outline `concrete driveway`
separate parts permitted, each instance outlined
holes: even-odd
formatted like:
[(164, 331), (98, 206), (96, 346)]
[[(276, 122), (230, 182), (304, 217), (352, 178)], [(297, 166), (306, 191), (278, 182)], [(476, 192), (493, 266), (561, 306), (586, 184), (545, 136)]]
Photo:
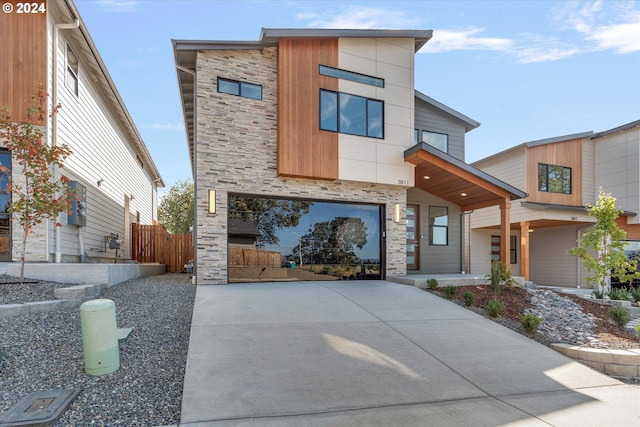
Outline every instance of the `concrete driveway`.
[(242, 284), (198, 287), (194, 309), (183, 395), (181, 426), (364, 426), (585, 426), (640, 425), (640, 387), (623, 384), (470, 311), (416, 288), (384, 281), (358, 282), (313, 282)]

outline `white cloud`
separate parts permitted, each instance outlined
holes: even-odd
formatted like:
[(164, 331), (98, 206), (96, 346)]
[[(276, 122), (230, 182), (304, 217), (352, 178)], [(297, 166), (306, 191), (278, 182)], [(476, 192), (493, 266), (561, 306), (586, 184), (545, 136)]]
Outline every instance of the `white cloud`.
[(134, 0), (98, 0), (97, 3), (105, 9), (111, 12), (127, 12), (135, 10), (139, 2)]
[(561, 8), (553, 9), (553, 22), (560, 23), (581, 34), (584, 40), (593, 43), (584, 50), (612, 50), (620, 54), (625, 54), (640, 51), (640, 10), (635, 9), (635, 2), (604, 2), (599, 0), (582, 5), (578, 2), (565, 3)]
[(565, 48), (567, 49), (548, 47), (523, 47), (525, 48), (515, 49), (512, 53), (519, 63), (534, 63), (555, 61), (575, 55), (581, 52), (581, 50), (577, 48)]
[(149, 126), (153, 129), (157, 130), (178, 131), (184, 130), (184, 128), (182, 124), (171, 123), (162, 123), (156, 122)]
[(482, 50), (505, 51), (511, 49), (513, 45), (513, 41), (505, 38), (489, 37), (479, 37), (478, 34), (484, 31), (484, 29), (472, 27), (460, 30), (434, 30), (433, 38), (429, 41), (421, 51), (427, 53), (433, 53), (462, 50)]
[(322, 28), (361, 29), (384, 29), (411, 28), (417, 25), (419, 21), (414, 18), (406, 16), (403, 12), (388, 9), (362, 6), (348, 6), (337, 13), (331, 9), (322, 14), (312, 13), (307, 13), (299, 14), (295, 17), (300, 20), (307, 20), (309, 27)]

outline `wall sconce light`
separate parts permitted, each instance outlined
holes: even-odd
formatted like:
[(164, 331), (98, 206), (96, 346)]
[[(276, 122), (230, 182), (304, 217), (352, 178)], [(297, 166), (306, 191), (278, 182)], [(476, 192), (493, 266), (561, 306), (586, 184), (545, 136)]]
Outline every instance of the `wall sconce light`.
[(216, 190), (209, 190), (208, 210), (208, 212), (213, 214), (217, 211), (216, 210), (215, 191)]
[(395, 205), (394, 203), (394, 211), (393, 220), (395, 223), (399, 223), (400, 221), (400, 205), (396, 203)]
[(97, 182), (97, 185), (99, 188), (104, 181), (104, 179), (100, 178)]

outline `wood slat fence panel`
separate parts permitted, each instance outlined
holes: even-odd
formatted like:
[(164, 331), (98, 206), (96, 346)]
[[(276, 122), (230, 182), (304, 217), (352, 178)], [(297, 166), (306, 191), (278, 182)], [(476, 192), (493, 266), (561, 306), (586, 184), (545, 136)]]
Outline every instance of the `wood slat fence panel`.
[(132, 259), (136, 260), (141, 263), (158, 263), (167, 265), (167, 272), (184, 272), (184, 265), (193, 259), (193, 253), (192, 234), (172, 234), (167, 231), (163, 225), (144, 225), (133, 223), (131, 237), (131, 249)]
[(229, 262), (231, 266), (259, 266), (280, 267), (282, 262), (281, 259), (281, 254), (278, 252), (244, 248), (229, 248)]

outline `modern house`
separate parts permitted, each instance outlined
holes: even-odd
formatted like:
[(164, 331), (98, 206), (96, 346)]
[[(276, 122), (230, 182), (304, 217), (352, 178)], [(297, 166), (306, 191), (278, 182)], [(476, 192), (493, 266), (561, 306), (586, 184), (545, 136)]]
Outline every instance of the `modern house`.
[[(157, 189), (165, 185), (72, 0), (58, 0), (41, 3), (41, 8), (30, 14), (6, 13), (0, 14), (0, 36), (2, 40), (0, 68), (0, 105), (7, 106), (13, 117), (23, 117), (30, 100), (41, 84), (48, 94), (48, 112), (54, 105), (61, 104), (60, 112), (52, 118), (44, 118), (40, 123), (49, 144), (66, 144), (73, 152), (58, 172), (68, 178), (78, 197), (70, 214), (62, 212), (57, 221), (63, 226), (55, 227), (56, 221), (48, 221), (35, 228), (27, 241), (26, 262), (65, 262), (102, 261), (114, 262), (119, 241), (118, 258), (129, 258), (130, 223), (152, 224), (157, 218)], [(22, 234), (20, 225), (12, 223), (6, 209), (11, 200), (4, 180), (1, 195), (3, 210), (0, 214), (0, 261), (18, 260)], [(0, 162), (11, 169), (12, 153), (0, 148)], [(12, 168), (13, 178), (20, 179), (18, 168)]]
[[(595, 203), (600, 188), (617, 198), (617, 207), (623, 211), (617, 222), (627, 233), (627, 251), (629, 255), (637, 254), (640, 250), (640, 120), (601, 132), (587, 132), (527, 142), (473, 163), (476, 167), (526, 191), (528, 195), (524, 200), (514, 203), (511, 212), (510, 252), (509, 257), (512, 272), (538, 284), (575, 287), (584, 286), (587, 273), (577, 258), (567, 254), (568, 249), (576, 246), (576, 242), (595, 221), (586, 214), (585, 205)], [(470, 254), (470, 271), (486, 270), (492, 259), (503, 259), (498, 252), (501, 239), (499, 235), (500, 219), (498, 209), (486, 208), (472, 212), (467, 223)]]
[[(418, 273), (459, 273), (464, 270), (464, 212), (497, 205), (505, 224), (509, 224), (511, 202), (527, 194), (464, 162), (465, 134), (480, 124), (416, 90), (414, 86), (414, 55), (432, 36), (431, 30), (263, 29), (258, 41), (213, 41), (173, 40), (174, 52), (196, 192), (196, 214), (194, 232), (197, 284), (225, 284), (233, 281), (382, 278)], [(238, 246), (238, 223), (257, 228), (256, 249)], [(508, 225), (498, 231), (504, 236), (499, 251), (509, 253)], [(243, 239), (251, 241), (250, 232)]]

